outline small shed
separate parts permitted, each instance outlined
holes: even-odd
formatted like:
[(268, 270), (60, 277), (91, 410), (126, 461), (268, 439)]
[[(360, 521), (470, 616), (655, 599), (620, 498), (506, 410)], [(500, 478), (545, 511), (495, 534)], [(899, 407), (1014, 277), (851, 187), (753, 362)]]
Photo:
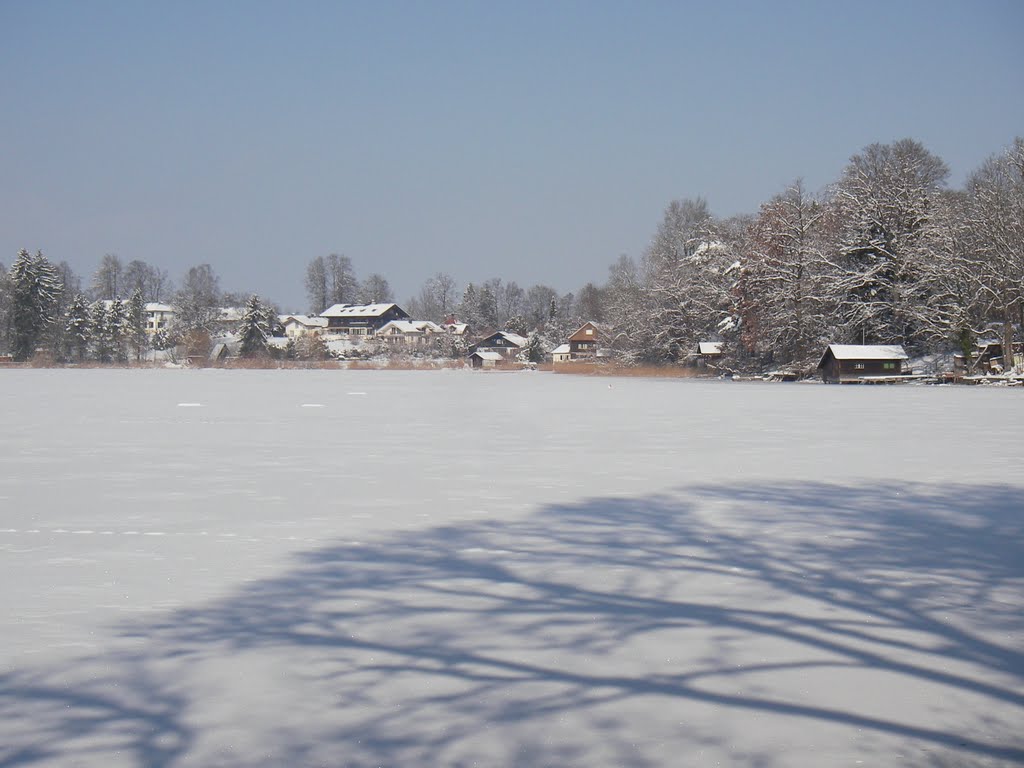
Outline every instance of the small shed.
[(497, 352), (488, 350), (478, 350), (469, 355), (468, 359), (472, 368), (493, 368), (505, 359), (504, 356)]
[(571, 361), (571, 349), (570, 344), (564, 343), (552, 350), (552, 362), (557, 364)]
[(909, 358), (901, 345), (853, 345), (831, 344), (826, 349), (817, 367), (826, 383), (856, 382), (871, 379), (904, 376), (903, 363)]

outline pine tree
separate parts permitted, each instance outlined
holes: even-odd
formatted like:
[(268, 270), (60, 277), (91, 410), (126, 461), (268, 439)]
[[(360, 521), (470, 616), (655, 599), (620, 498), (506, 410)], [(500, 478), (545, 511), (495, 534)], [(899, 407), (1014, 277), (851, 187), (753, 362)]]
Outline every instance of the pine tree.
[(11, 347), (14, 358), (23, 362), (32, 356), (47, 327), (54, 319), (54, 312), (59, 300), (61, 286), (55, 267), (39, 252), (34, 256), (22, 249), (10, 270), (9, 278), (11, 285)]
[(124, 301), (115, 300), (111, 302), (107, 314), (107, 323), (112, 359), (117, 362), (127, 362), (127, 343), (130, 332), (128, 321), (128, 314)]
[(127, 304), (126, 312), (127, 336), (135, 361), (141, 360), (143, 352), (146, 347), (145, 314), (145, 304), (141, 286), (136, 286)]
[(267, 339), (270, 334), (270, 330), (267, 319), (267, 311), (257, 295), (252, 295), (248, 301), (245, 314), (242, 320), (239, 332), (241, 342), (240, 353), (242, 357), (252, 357), (267, 354)]
[(90, 333), (92, 341), (95, 359), (100, 362), (110, 362), (112, 355), (112, 345), (107, 305), (104, 301), (97, 301), (90, 308)]
[(529, 336), (525, 347), (522, 354), (526, 361), (533, 363), (538, 363), (543, 362), (547, 351), (543, 341), (538, 333), (532, 332)]
[(89, 306), (85, 296), (79, 292), (74, 298), (66, 313), (65, 327), (65, 336), (66, 356), (70, 359), (80, 362), (86, 359), (92, 335)]

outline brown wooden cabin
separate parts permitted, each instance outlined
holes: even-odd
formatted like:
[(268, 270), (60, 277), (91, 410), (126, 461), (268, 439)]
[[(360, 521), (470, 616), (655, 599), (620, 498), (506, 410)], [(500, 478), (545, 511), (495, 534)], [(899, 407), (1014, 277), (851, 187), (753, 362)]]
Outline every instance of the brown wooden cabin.
[(599, 346), (601, 339), (601, 328), (593, 322), (587, 322), (568, 337), (570, 360), (579, 360), (597, 358)]
[(902, 367), (908, 356), (901, 345), (847, 345), (831, 344), (826, 349), (817, 367), (826, 383), (855, 382), (876, 377), (880, 378), (906, 375)]

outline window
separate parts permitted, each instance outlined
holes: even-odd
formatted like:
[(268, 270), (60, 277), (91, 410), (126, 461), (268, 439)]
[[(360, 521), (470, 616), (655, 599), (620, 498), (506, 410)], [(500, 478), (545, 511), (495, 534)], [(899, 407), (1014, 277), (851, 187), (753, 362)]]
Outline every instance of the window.
[(587, 330), (586, 328), (586, 335), (591, 336), (593, 335), (593, 329), (588, 328)]
[(854, 367), (853, 365), (854, 370), (864, 370), (865, 368), (865, 364), (863, 363), (854, 363)]
[(883, 364), (883, 368), (886, 370), (892, 370), (896, 367), (895, 363), (891, 362), (887, 362)]

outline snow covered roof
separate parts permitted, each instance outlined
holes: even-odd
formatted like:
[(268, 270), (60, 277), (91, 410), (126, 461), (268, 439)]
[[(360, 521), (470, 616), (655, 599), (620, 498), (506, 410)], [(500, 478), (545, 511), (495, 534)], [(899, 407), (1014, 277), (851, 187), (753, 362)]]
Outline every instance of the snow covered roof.
[(149, 302), (144, 305), (144, 310), (148, 313), (162, 312), (165, 313), (175, 313), (176, 311), (172, 306), (157, 302)]
[(289, 314), (285, 315), (279, 315), (279, 319), (283, 325), (294, 320), (294, 321), (306, 327), (327, 327), (327, 322), (326, 318), (309, 316), (298, 314)]
[(528, 342), (527, 338), (511, 332), (502, 331), (498, 332), (508, 341), (513, 344), (520, 347), (525, 346)]
[(396, 306), (394, 303), (380, 303), (378, 304), (357, 305), (343, 304), (335, 304), (320, 314), (321, 317), (328, 318), (335, 317), (339, 318), (344, 317), (379, 317), (386, 313), (389, 309)]
[(554, 349), (552, 352), (553, 355), (564, 354), (569, 354), (571, 350), (569, 343), (563, 343)]
[(486, 360), (498, 362), (504, 359), (500, 353), (487, 350), (478, 350), (471, 355), (478, 357), (482, 360)]
[(835, 359), (840, 360), (906, 360), (910, 358), (901, 345), (853, 345), (831, 344), (826, 349), (819, 364), (819, 368), (824, 364), (825, 358), (830, 351)]
[(442, 325), (443, 329), (455, 335), (464, 335), (468, 329), (468, 325), (465, 323), (447, 323)]
[(698, 342), (698, 349), (700, 355), (718, 355), (722, 354), (722, 342)]
[(377, 335), (382, 335), (388, 332), (388, 329), (395, 329), (401, 333), (425, 333), (429, 332), (438, 333), (442, 331), (441, 327), (431, 321), (425, 320), (394, 320), (387, 323), (377, 331)]

